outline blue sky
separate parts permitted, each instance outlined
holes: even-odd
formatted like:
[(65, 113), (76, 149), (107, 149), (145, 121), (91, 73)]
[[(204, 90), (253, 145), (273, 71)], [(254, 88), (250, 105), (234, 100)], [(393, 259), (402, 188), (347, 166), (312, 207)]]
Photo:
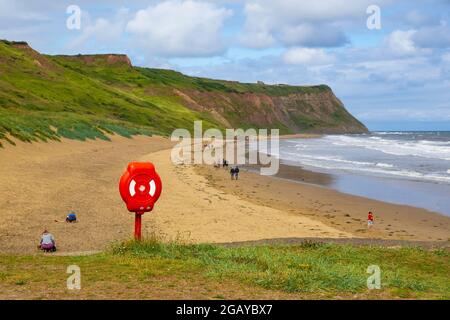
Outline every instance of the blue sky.
[[(351, 112), (373, 130), (450, 130), (450, 0), (318, 0), (314, 1), (292, 0), (216, 0), (127, 1), (113, 0), (106, 1), (74, 0), (44, 1), (0, 0), (0, 38), (28, 41), (38, 51), (50, 54), (105, 53), (124, 53), (129, 55), (134, 65), (173, 69), (192, 75), (249, 82), (260, 80), (268, 83), (305, 84), (328, 84)], [(77, 5), (81, 10), (80, 29), (67, 29), (66, 21), (70, 15), (65, 11), (69, 5)], [(371, 4), (380, 7), (381, 29), (368, 29), (366, 22), (370, 15), (366, 11)]]

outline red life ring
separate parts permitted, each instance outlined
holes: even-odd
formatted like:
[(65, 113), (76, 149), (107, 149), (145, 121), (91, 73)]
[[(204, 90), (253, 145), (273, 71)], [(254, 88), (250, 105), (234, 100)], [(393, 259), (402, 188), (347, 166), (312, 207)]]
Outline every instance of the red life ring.
[(154, 165), (149, 162), (133, 162), (128, 164), (127, 169), (122, 176), (119, 183), (119, 188), (120, 194), (127, 207), (130, 212), (134, 212), (138, 214), (142, 214), (152, 210), (155, 203), (158, 199), (162, 190), (162, 185), (161, 180), (155, 169)]

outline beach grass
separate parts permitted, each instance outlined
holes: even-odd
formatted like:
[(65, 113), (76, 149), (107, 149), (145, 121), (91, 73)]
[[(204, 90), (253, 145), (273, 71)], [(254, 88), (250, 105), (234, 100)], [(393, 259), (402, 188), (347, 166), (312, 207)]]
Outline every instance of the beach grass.
[[(315, 298), (353, 297), (357, 295), (361, 298), (391, 298), (450, 299), (450, 285), (448, 279), (450, 272), (450, 261), (449, 252), (445, 250), (428, 250), (415, 247), (393, 248), (329, 244), (304, 243), (300, 245), (252, 246), (230, 247), (206, 244), (165, 243), (152, 238), (139, 243), (132, 241), (114, 245), (112, 249), (100, 254), (84, 256), (54, 256), (48, 255), (20, 256), (2, 255), (0, 261), (0, 282), (4, 288), (27, 287), (39, 296), (42, 285), (55, 289), (55, 296), (50, 295), (45, 297), (59, 298), (57, 292), (68, 292), (64, 289), (67, 276), (65, 272), (68, 265), (77, 265), (81, 268), (83, 288), (80, 292), (80, 297), (96, 298), (146, 297), (146, 286), (154, 287), (156, 283), (167, 291), (176, 290), (182, 284), (195, 291), (198, 283), (221, 284), (220, 288), (225, 291), (229, 285), (248, 288), (245, 298), (254, 298), (247, 292), (252, 292), (252, 288), (259, 292), (263, 291), (272, 292), (290, 297)], [(366, 271), (369, 265), (379, 265), (381, 272), (381, 290), (368, 290), (367, 285), (367, 278), (371, 275)], [(140, 293), (126, 288), (134, 288), (137, 284), (141, 289)], [(106, 286), (112, 290), (105, 292), (100, 289)], [(221, 293), (211, 292), (212, 295)]]

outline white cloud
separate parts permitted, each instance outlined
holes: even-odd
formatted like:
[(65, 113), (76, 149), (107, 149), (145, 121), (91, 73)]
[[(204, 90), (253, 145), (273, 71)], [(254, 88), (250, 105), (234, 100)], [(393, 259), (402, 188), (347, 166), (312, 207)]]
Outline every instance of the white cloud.
[(82, 11), (81, 34), (69, 43), (68, 47), (72, 49), (80, 49), (89, 41), (95, 41), (96, 45), (111, 45), (121, 40), (129, 12), (129, 10), (125, 8), (120, 8), (114, 17), (110, 20), (103, 18), (99, 18), (91, 22), (91, 17), (87, 11)]
[[(277, 42), (283, 45), (296, 46), (330, 47), (343, 45), (349, 42), (343, 31), (344, 25), (352, 21), (361, 21), (361, 25), (365, 26), (366, 10), (368, 5), (373, 4), (374, 0), (323, 0), (319, 1), (277, 0), (248, 0), (244, 9), (246, 18), (243, 35), (241, 37), (241, 43), (246, 46), (255, 48), (268, 47)], [(378, 0), (377, 3), (382, 3), (386, 0)]]
[(334, 60), (333, 56), (329, 55), (322, 49), (307, 48), (299, 47), (295, 47), (297, 48), (292, 48), (286, 51), (283, 55), (283, 61), (288, 64), (303, 65), (320, 65), (329, 64), (333, 62)]
[(396, 30), (389, 35), (386, 40), (386, 44), (388, 48), (393, 53), (399, 55), (410, 55), (416, 53), (417, 49), (412, 38), (416, 31), (417, 30), (410, 30), (404, 31), (400, 30)]
[(438, 26), (428, 27), (423, 27), (418, 29), (400, 30), (396, 30), (389, 34), (385, 40), (384, 45), (389, 51), (391, 53), (398, 56), (407, 56), (423, 54), (431, 54), (433, 49), (446, 48), (450, 47), (450, 28), (444, 23)]
[(245, 31), (241, 36), (240, 41), (245, 45), (252, 48), (263, 48), (268, 47), (275, 43), (275, 40), (271, 33), (271, 21), (270, 17), (265, 14), (265, 9), (260, 4), (256, 3), (250, 3), (245, 5), (245, 11), (247, 15), (247, 20), (244, 27)]
[(139, 44), (151, 54), (170, 56), (210, 56), (223, 52), (224, 45), (221, 33), (222, 28), (226, 19), (232, 15), (232, 11), (225, 8), (219, 7), (214, 4), (206, 2), (188, 0), (186, 1), (168, 1), (150, 6), (146, 9), (138, 11), (132, 20), (127, 23), (126, 30), (135, 37)]
[(450, 47), (450, 29), (444, 21), (439, 25), (421, 27), (417, 29), (401, 30), (396, 30), (389, 34), (385, 40), (383, 45), (390, 51), (388, 52), (398, 56), (407, 56), (425, 54), (431, 54), (433, 49), (446, 48)]

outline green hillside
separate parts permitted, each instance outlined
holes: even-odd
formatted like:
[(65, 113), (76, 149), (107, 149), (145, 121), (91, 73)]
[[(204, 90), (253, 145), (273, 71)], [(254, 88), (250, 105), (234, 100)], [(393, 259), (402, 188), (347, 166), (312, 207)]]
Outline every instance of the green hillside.
[[(21, 50), (0, 41), (0, 138), (6, 138), (6, 134), (25, 141), (40, 139), (56, 139), (63, 137), (76, 139), (95, 138), (106, 139), (105, 133), (112, 132), (127, 136), (134, 134), (167, 134), (175, 127), (191, 127), (194, 119), (204, 119), (207, 124), (215, 125), (214, 121), (209, 120), (208, 115), (195, 112), (186, 108), (174, 99), (145, 95), (139, 87), (140, 72), (119, 64), (115, 66), (99, 66), (87, 72), (77, 72), (74, 64), (66, 63), (59, 57), (42, 56), (29, 50)], [(121, 83), (110, 80), (117, 78), (125, 81), (127, 87), (121, 88)], [(102, 75), (95, 77), (96, 72)]]
[[(317, 116), (294, 115), (274, 105), (289, 95), (310, 95), (333, 94), (328, 86), (301, 87), (297, 86), (250, 84), (190, 77), (168, 70), (133, 67), (125, 55), (57, 56), (41, 55), (23, 42), (0, 41), (0, 142), (11, 137), (26, 141), (66, 138), (83, 140), (89, 138), (107, 139), (107, 132), (128, 136), (136, 134), (156, 134), (169, 135), (174, 128), (193, 128), (193, 120), (203, 120), (204, 127), (250, 126), (281, 129), (282, 133), (291, 133), (304, 129), (343, 127), (347, 123), (361, 131), (367, 130), (342, 107), (337, 105), (335, 112), (330, 113), (329, 121), (319, 121)], [(267, 99), (269, 105), (261, 105), (258, 99)]]

